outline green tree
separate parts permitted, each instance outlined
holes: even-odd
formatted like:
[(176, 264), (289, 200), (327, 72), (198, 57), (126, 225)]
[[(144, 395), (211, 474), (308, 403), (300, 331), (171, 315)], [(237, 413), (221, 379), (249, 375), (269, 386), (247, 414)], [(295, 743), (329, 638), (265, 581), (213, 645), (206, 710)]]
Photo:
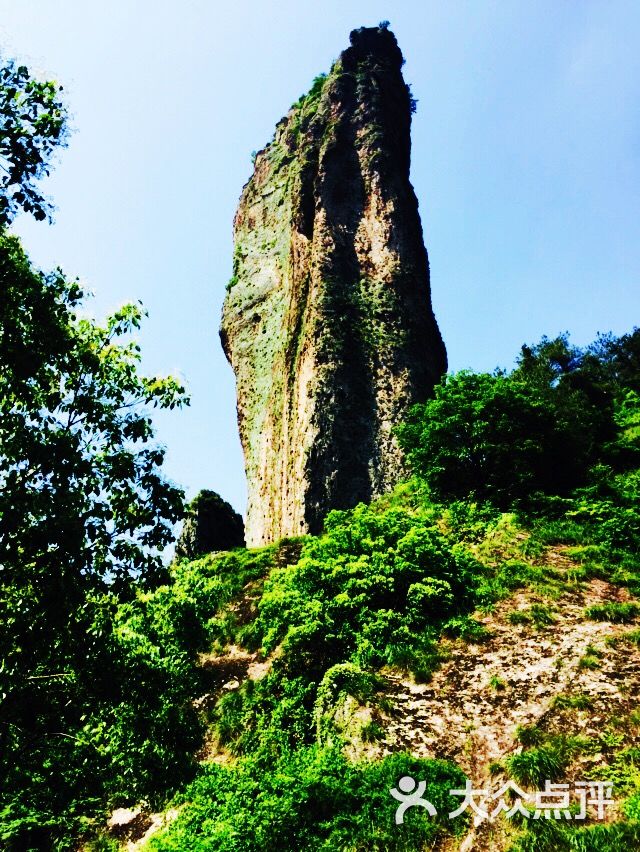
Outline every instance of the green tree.
[(0, 235), (0, 281), (5, 298), (0, 309), (0, 403), (3, 421), (0, 427), (0, 558), (7, 563), (47, 565), (48, 576), (67, 569), (78, 575), (78, 582), (93, 587), (97, 581), (121, 588), (133, 572), (140, 580), (151, 580), (161, 564), (157, 551), (173, 539), (172, 525), (182, 513), (182, 491), (165, 481), (159, 469), (165, 453), (154, 442), (149, 407), (173, 408), (186, 402), (184, 390), (175, 378), (142, 377), (139, 373), (140, 347), (127, 336), (139, 327), (143, 315), (139, 305), (125, 305), (102, 326), (77, 316), (83, 294), (77, 282), (67, 282), (59, 271), (47, 276), (32, 269), (16, 238)]
[[(184, 682), (184, 653), (176, 652), (164, 668), (160, 639), (156, 647), (131, 627), (121, 627), (120, 602), (135, 600), (138, 589), (151, 588), (167, 578), (160, 551), (173, 540), (173, 526), (183, 513), (183, 492), (162, 476), (163, 450), (154, 441), (150, 412), (153, 407), (174, 408), (187, 402), (183, 388), (175, 378), (143, 377), (139, 371), (140, 351), (131, 335), (139, 326), (143, 315), (139, 305), (126, 305), (101, 325), (79, 316), (83, 293), (77, 282), (68, 282), (59, 270), (47, 276), (32, 268), (16, 237), (0, 233), (0, 500), (0, 774), (6, 779), (0, 811), (13, 848), (52, 848), (52, 827), (73, 801), (97, 801), (109, 786), (109, 774), (128, 748), (129, 775), (148, 778), (158, 750), (148, 743), (149, 730), (136, 729), (135, 715), (150, 721), (149, 706), (165, 719), (159, 738), (178, 743), (187, 693), (174, 685)], [(172, 696), (176, 707), (167, 709), (158, 696)]]
[(183, 387), (174, 379), (140, 375), (140, 351), (130, 335), (139, 328), (143, 315), (139, 305), (127, 305), (100, 325), (80, 316), (84, 294), (77, 281), (68, 281), (60, 271), (45, 275), (32, 267), (17, 238), (5, 230), (20, 208), (43, 220), (51, 209), (36, 184), (48, 172), (56, 147), (67, 144), (66, 113), (57, 83), (34, 81), (26, 67), (0, 63), (0, 475), (0, 778), (0, 845), (6, 850), (75, 848), (78, 837), (109, 804), (162, 794), (190, 773), (201, 732), (192, 703), (199, 687), (193, 658), (203, 630), (187, 630), (195, 616), (191, 599), (157, 583), (168, 578), (160, 553), (173, 538), (173, 526), (183, 513), (183, 492), (162, 476), (163, 449), (155, 443), (150, 415), (153, 407), (172, 408), (187, 403)]
[(38, 181), (49, 173), (50, 162), (57, 147), (65, 145), (68, 133), (66, 110), (61, 98), (62, 87), (54, 81), (41, 81), (33, 79), (27, 67), (16, 64), (12, 61), (0, 62), (0, 227), (10, 223), (20, 209), (32, 214), (38, 220), (43, 220), (50, 214), (51, 206), (38, 189)]
[[(512, 377), (533, 386), (542, 397), (554, 396), (553, 405), (557, 411), (568, 411), (571, 416), (588, 417), (591, 449), (588, 455), (592, 462), (605, 463), (620, 471), (636, 467), (640, 461), (637, 447), (632, 440), (634, 422), (637, 416), (637, 397), (640, 392), (640, 328), (616, 338), (612, 333), (598, 335), (595, 342), (583, 349), (571, 345), (566, 334), (554, 339), (543, 338), (536, 346), (523, 346)], [(581, 436), (577, 428), (576, 441)], [(575, 449), (570, 456), (575, 457)]]
[(631, 332), (616, 337), (610, 333), (599, 335), (595, 342), (587, 348), (586, 355), (590, 364), (594, 362), (599, 364), (603, 373), (603, 377), (610, 387), (620, 392), (625, 393), (630, 390), (640, 395), (640, 328), (635, 327)]
[(425, 480), (438, 498), (489, 500), (508, 509), (514, 501), (525, 501), (535, 492), (564, 494), (583, 481), (593, 458), (598, 418), (585, 393), (557, 382), (554, 372), (538, 366), (531, 378), (516, 370), (512, 376), (501, 374), (478, 374), (464, 371), (447, 377), (435, 390), (434, 398), (414, 408), (407, 423), (398, 429), (399, 440), (414, 471)]

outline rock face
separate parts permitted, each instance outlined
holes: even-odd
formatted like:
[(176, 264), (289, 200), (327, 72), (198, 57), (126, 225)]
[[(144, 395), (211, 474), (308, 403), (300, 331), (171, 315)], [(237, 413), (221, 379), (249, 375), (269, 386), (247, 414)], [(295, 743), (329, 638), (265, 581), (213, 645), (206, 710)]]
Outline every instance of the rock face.
[(210, 552), (227, 550), (244, 546), (244, 526), (242, 517), (214, 491), (202, 490), (189, 505), (183, 528), (176, 546), (176, 558), (195, 559)]
[(234, 268), (224, 305), (221, 332), (223, 347), (236, 375), (238, 420), (248, 480), (247, 545), (256, 546), (284, 537), (319, 531), (328, 509), (352, 507), (388, 491), (405, 474), (402, 457), (392, 431), (412, 403), (425, 399), (446, 369), (446, 353), (431, 307), (428, 259), (423, 240), (416, 196), (409, 180), (412, 98), (401, 74), (402, 55), (393, 34), (384, 27), (353, 30), (350, 46), (277, 125), (274, 140), (256, 155), (254, 173), (245, 186), (234, 222)]

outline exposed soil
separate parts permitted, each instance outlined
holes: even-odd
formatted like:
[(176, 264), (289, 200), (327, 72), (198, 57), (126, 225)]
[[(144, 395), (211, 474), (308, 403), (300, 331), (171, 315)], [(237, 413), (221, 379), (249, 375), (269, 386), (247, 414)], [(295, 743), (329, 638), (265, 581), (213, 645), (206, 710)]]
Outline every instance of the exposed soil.
[[(393, 708), (378, 715), (386, 737), (378, 745), (379, 756), (405, 750), (420, 758), (440, 758), (455, 761), (479, 789), (497, 787), (491, 776), (491, 765), (521, 749), (516, 737), (516, 727), (536, 724), (550, 733), (562, 732), (569, 722), (571, 733), (597, 738), (610, 718), (626, 719), (637, 706), (640, 693), (640, 648), (623, 643), (604, 642), (610, 637), (620, 637), (630, 626), (586, 620), (583, 609), (595, 603), (631, 600), (627, 590), (601, 580), (594, 579), (563, 593), (550, 603), (554, 622), (541, 627), (511, 623), (507, 616), (515, 610), (526, 610), (543, 599), (528, 588), (499, 603), (492, 614), (480, 619), (491, 636), (480, 644), (469, 644), (460, 640), (449, 643), (450, 657), (427, 684), (416, 684), (396, 672), (386, 673), (385, 697)], [(486, 824), (474, 828), (460, 846), (447, 843), (441, 848), (495, 852), (505, 848), (510, 830), (505, 824)], [(553, 700), (560, 694), (574, 695), (582, 693), (591, 698), (591, 710), (566, 713), (553, 709)], [(606, 756), (599, 754), (577, 759), (567, 774), (567, 782), (583, 776), (590, 766), (606, 763)], [(544, 561), (561, 570), (575, 567), (562, 548), (555, 548)], [(579, 665), (590, 645), (600, 653), (596, 669)]]

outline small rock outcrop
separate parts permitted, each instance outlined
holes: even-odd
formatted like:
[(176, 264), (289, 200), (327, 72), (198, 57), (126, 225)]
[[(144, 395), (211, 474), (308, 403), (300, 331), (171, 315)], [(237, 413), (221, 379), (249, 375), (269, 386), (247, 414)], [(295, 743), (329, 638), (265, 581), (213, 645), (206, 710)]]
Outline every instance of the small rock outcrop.
[(426, 399), (446, 368), (446, 352), (431, 308), (429, 269), (415, 194), (409, 180), (411, 115), (414, 104), (401, 72), (403, 57), (393, 34), (383, 25), (352, 31), (349, 46), (326, 76), (320, 76), (277, 126), (273, 141), (256, 155), (254, 172), (243, 191), (234, 222), (234, 268), (224, 305), (221, 332), (223, 347), (236, 375), (238, 419), (248, 481), (247, 542), (251, 547), (320, 529), (328, 509), (348, 508), (388, 491), (406, 473), (393, 429), (414, 402)]
[(196, 559), (210, 552), (227, 550), (244, 546), (244, 525), (242, 517), (225, 501), (215, 492), (202, 489), (189, 505), (181, 534), (176, 545), (176, 558)]

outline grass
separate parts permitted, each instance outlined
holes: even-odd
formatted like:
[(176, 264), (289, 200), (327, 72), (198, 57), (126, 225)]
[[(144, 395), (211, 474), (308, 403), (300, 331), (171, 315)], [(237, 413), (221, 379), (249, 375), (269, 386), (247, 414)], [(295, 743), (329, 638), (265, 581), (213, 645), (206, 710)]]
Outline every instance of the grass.
[(546, 737), (545, 733), (536, 725), (522, 726), (518, 726), (516, 730), (516, 737), (521, 744), (526, 747), (529, 747), (541, 745), (544, 741)]
[(360, 733), (361, 738), (363, 742), (372, 743), (385, 739), (385, 733), (382, 727), (376, 722), (373, 720), (363, 724)]
[(459, 638), (465, 642), (475, 644), (483, 642), (489, 639), (491, 635), (484, 625), (469, 615), (462, 615), (448, 620), (443, 627), (443, 635), (453, 638)]
[(555, 623), (555, 617), (552, 608), (545, 604), (534, 603), (529, 607), (513, 611), (507, 614), (507, 618), (511, 624), (517, 625), (534, 624), (536, 628), (541, 629)]
[(631, 850), (640, 848), (640, 823), (617, 822), (609, 825), (597, 825), (575, 828), (553, 820), (528, 821), (526, 833), (519, 838), (508, 852), (618, 852), (618, 850)]
[(621, 733), (616, 733), (609, 729), (599, 736), (600, 741), (603, 746), (608, 749), (617, 749), (624, 742), (625, 736)]
[(514, 625), (528, 625), (532, 623), (532, 619), (529, 613), (524, 609), (520, 609), (508, 613), (507, 618), (510, 623)]
[(593, 708), (593, 702), (590, 696), (584, 693), (579, 693), (574, 695), (560, 694), (556, 695), (552, 703), (552, 709), (562, 710), (569, 709), (587, 710)]
[(527, 749), (506, 759), (505, 764), (507, 770), (516, 781), (524, 785), (540, 788), (546, 780), (555, 781), (562, 777), (575, 750), (575, 742), (563, 736), (549, 738), (549, 741), (536, 747)]
[[(498, 567), (484, 580), (479, 589), (479, 595), (480, 601), (484, 597), (488, 603), (509, 597), (515, 590), (526, 588), (543, 598), (556, 599), (564, 592), (566, 586), (564, 575), (554, 568), (529, 563), (523, 559), (511, 555), (512, 549), (508, 558), (500, 562)], [(474, 550), (480, 560), (492, 567), (493, 560), (500, 560), (500, 553), (488, 552), (483, 549), (484, 542)], [(522, 547), (516, 555), (522, 556)], [(546, 614), (550, 614), (548, 607)], [(533, 612), (529, 611), (533, 617)]]
[(583, 615), (590, 620), (599, 621), (605, 621), (613, 623), (628, 623), (634, 621), (640, 613), (640, 606), (632, 602), (609, 602), (601, 604), (595, 604), (586, 608)]
[(600, 659), (603, 655), (603, 653), (593, 645), (590, 644), (586, 647), (584, 656), (580, 660), (578, 666), (581, 669), (589, 669), (591, 670), (599, 668), (601, 665)]
[(603, 778), (613, 782), (615, 791), (619, 794), (640, 789), (640, 748), (634, 747), (629, 747), (617, 751), (606, 768), (601, 773)]
[(564, 518), (556, 520), (538, 520), (534, 523), (532, 531), (532, 536), (543, 545), (568, 544), (579, 545), (583, 542), (585, 535), (584, 526), (568, 519)]
[(578, 664), (578, 668), (584, 670), (593, 670), (601, 667), (601, 662), (596, 658), (588, 655), (584, 655), (580, 660)]
[(544, 604), (533, 604), (531, 607), (531, 616), (537, 628), (541, 629), (554, 623), (555, 619), (553, 612), (549, 606)]

